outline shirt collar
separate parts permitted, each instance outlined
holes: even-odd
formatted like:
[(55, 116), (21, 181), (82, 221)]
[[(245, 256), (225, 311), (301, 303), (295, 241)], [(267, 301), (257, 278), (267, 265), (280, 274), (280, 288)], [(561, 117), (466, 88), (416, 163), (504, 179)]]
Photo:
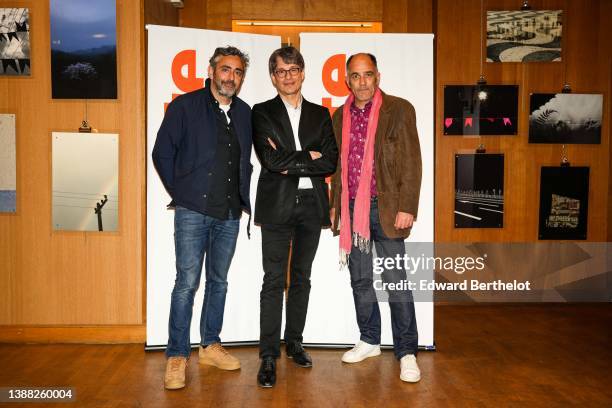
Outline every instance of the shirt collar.
[(359, 112), (360, 111), (367, 112), (371, 109), (372, 103), (372, 101), (367, 102), (363, 109), (357, 107), (355, 103), (355, 101), (353, 101), (350, 107), (351, 111), (355, 113)]
[(300, 93), (300, 98), (297, 107), (295, 107), (286, 101), (285, 100), (282, 96), (279, 95), (283, 103), (287, 110), (288, 111), (301, 111), (301, 109), (303, 101), (303, 97)]

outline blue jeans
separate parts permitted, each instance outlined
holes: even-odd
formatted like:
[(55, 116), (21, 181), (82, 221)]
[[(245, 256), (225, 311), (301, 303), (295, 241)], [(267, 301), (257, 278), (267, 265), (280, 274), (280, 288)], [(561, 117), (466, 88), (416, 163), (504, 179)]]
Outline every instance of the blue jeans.
[[(370, 247), (368, 253), (362, 252), (355, 245), (351, 249), (348, 266), (349, 268), (358, 325), (361, 333), (360, 340), (370, 344), (381, 344), (381, 315), (373, 283), (373, 266), (372, 241), (376, 247), (377, 257), (382, 258), (394, 258), (398, 255), (403, 258), (405, 251), (404, 238), (391, 239), (386, 236), (379, 221), (378, 202), (375, 198), (371, 200), (370, 215)], [(399, 359), (408, 354), (417, 354), (418, 348), (418, 336), (414, 305), (412, 294), (409, 290), (401, 290), (397, 291), (389, 291), (389, 304), (391, 315), (391, 322), (395, 357)], [(382, 274), (382, 282), (400, 282), (407, 277), (404, 269), (387, 269)], [(353, 200), (350, 204), (351, 220), (353, 219)]]
[(239, 228), (239, 219), (220, 220), (177, 205), (174, 218), (176, 263), (177, 275), (171, 297), (171, 306), (169, 320), (169, 338), (166, 353), (166, 357), (179, 356), (190, 357), (190, 328), (195, 294), (199, 286), (203, 261), (205, 256), (206, 282), (200, 324), (201, 345), (207, 345), (221, 341), (219, 337), (222, 327), (227, 288), (227, 275), (235, 249)]

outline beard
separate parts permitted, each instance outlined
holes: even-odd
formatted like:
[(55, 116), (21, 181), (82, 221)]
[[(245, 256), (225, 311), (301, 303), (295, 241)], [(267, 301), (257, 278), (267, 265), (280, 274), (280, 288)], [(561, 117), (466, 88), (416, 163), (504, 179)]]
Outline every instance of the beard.
[(239, 88), (234, 81), (222, 81), (216, 78), (212, 78), (217, 91), (222, 96), (230, 98), (234, 96)]

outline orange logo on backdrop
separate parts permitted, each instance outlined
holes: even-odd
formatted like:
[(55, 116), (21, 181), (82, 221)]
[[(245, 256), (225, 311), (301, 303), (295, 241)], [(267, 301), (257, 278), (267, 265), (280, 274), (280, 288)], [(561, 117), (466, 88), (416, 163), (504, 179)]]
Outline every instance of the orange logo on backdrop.
[[(322, 70), (322, 81), (325, 89), (330, 95), (338, 97), (346, 97), (350, 92), (345, 82), (346, 72), (346, 54), (335, 54), (328, 58), (323, 65)], [(322, 105), (329, 109), (331, 115), (333, 115), (337, 107), (332, 106), (332, 97), (322, 97)], [(329, 186), (331, 183), (331, 177), (327, 177), (325, 181)], [(328, 193), (331, 195), (331, 188)], [(335, 79), (333, 73), (336, 72)]]
[[(183, 50), (174, 57), (171, 68), (171, 73), (173, 81), (177, 88), (186, 93), (202, 88), (204, 85), (204, 78), (198, 78), (196, 75), (196, 50)], [(183, 77), (183, 67), (187, 66), (187, 75)], [(172, 93), (172, 101), (181, 94)], [(164, 111), (166, 110), (169, 103), (164, 103)]]
[[(329, 94), (338, 97), (343, 97), (349, 95), (349, 90), (345, 82), (346, 70), (345, 66), (346, 62), (346, 54), (335, 54), (327, 59), (323, 65), (322, 72), (322, 80), (324, 87)], [(332, 116), (337, 107), (332, 106), (332, 97), (322, 97), (322, 105), (328, 108)], [(335, 80), (332, 73), (337, 72), (336, 78)]]

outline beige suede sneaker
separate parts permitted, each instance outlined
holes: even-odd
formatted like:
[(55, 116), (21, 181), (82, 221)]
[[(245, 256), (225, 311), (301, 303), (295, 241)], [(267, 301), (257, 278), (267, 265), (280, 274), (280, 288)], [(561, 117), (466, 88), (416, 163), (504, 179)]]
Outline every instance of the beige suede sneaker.
[(179, 389), (185, 387), (186, 370), (187, 364), (187, 358), (178, 356), (168, 358), (167, 362), (165, 375), (164, 380), (165, 388), (170, 390)]
[(204, 348), (200, 346), (199, 351), (199, 363), (202, 364), (214, 366), (224, 370), (235, 370), (240, 369), (240, 363), (238, 359), (230, 355), (224, 347), (219, 343), (214, 343)]

